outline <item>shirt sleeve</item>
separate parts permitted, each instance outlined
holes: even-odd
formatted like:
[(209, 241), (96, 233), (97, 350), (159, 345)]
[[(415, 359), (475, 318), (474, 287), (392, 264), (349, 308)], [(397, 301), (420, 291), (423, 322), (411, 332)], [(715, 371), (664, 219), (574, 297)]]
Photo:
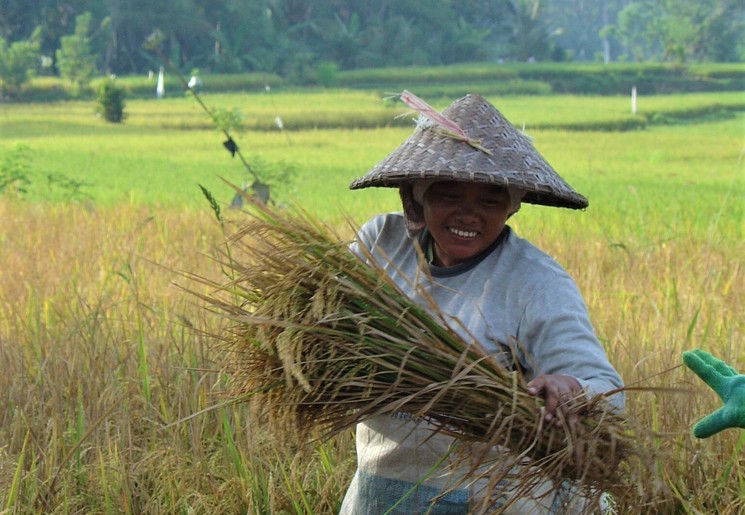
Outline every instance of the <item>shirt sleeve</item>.
[[(623, 387), (623, 381), (608, 359), (605, 351), (596, 336), (590, 321), (586, 306), (575, 283), (568, 274), (557, 274), (539, 287), (525, 307), (520, 326), (519, 341), (525, 345), (524, 366), (529, 379), (545, 374), (561, 374), (574, 376), (590, 397)], [(622, 410), (625, 402), (623, 392), (609, 396), (609, 403)]]

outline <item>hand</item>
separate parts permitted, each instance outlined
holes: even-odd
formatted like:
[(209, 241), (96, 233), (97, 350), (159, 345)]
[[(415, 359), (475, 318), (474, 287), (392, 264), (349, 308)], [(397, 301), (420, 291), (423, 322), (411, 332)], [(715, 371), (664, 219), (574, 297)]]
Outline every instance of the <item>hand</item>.
[(550, 374), (536, 377), (527, 384), (528, 393), (532, 395), (544, 397), (545, 403), (545, 411), (544, 420), (548, 423), (552, 422), (557, 428), (562, 425), (562, 418), (557, 415), (561, 413), (572, 428), (576, 425), (578, 418), (577, 413), (567, 413), (567, 402), (576, 396), (582, 389), (578, 381), (573, 377), (566, 375)]
[(718, 394), (724, 404), (721, 408), (705, 417), (696, 423), (693, 429), (694, 436), (698, 438), (707, 438), (727, 428), (745, 428), (745, 375), (738, 374), (736, 370), (703, 350), (696, 350), (684, 352), (682, 356), (684, 364), (697, 375)]

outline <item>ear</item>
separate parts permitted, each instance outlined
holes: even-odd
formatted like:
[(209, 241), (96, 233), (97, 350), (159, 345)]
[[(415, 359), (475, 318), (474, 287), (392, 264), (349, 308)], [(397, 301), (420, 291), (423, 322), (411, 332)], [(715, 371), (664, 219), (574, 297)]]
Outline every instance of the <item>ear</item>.
[(399, 186), (399, 193), (402, 203), (408, 236), (414, 240), (425, 227), (424, 214), (423, 206), (414, 200), (413, 191), (413, 185), (410, 183), (401, 183)]

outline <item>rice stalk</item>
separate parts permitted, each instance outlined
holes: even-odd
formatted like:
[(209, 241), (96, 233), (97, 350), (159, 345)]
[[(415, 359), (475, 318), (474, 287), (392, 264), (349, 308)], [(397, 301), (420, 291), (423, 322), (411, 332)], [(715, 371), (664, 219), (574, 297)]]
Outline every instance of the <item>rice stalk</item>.
[[(355, 256), (333, 231), (303, 212), (283, 212), (261, 205), (254, 205), (247, 221), (229, 238), (230, 253), (222, 255), (222, 266), (229, 270), (232, 279), (221, 285), (195, 276), (190, 277), (214, 288), (211, 294), (194, 293), (233, 322), (230, 329), (219, 336), (226, 348), (226, 369), (232, 380), (235, 398), (257, 397), (265, 415), (292, 427), (302, 436), (319, 429), (331, 435), (375, 416), (402, 413), (425, 420), (463, 445), (459, 448), (470, 468), (469, 479), (485, 479), (495, 489), (501, 479), (515, 474), (515, 467), (521, 465), (518, 479), (528, 488), (541, 478), (554, 480), (555, 486), (570, 478), (590, 492), (627, 492), (632, 486), (623, 473), (625, 461), (640, 460), (651, 475), (653, 454), (631, 422), (610, 408), (604, 396), (587, 399), (583, 394), (569, 401), (567, 412), (580, 414), (579, 423), (571, 427), (564, 419), (562, 428), (543, 427), (542, 400), (527, 393), (526, 381), (519, 371), (507, 370), (496, 358), (485, 353), (476, 341), (468, 342), (448, 324), (433, 304), (421, 307), (403, 294), (382, 269)], [(504, 448), (506, 458), (489, 462), (484, 447)]]
[(23, 473), (25, 466), (25, 458), (27, 450), (27, 446), (32, 436), (30, 431), (27, 430), (18, 459), (18, 463), (16, 465), (10, 490), (7, 494), (5, 501), (5, 511), (10, 511), (15, 505), (23, 486)]

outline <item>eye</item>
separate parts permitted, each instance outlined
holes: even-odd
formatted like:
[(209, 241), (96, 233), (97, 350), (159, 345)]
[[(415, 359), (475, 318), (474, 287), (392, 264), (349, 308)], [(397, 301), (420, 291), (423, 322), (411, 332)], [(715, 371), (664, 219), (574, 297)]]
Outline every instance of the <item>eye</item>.
[(506, 202), (504, 198), (500, 197), (498, 198), (486, 198), (481, 200), (481, 204), (485, 206), (485, 207), (494, 208), (501, 207)]
[(459, 196), (454, 193), (446, 191), (432, 191), (432, 199), (436, 201), (450, 203), (456, 202), (459, 200)]

